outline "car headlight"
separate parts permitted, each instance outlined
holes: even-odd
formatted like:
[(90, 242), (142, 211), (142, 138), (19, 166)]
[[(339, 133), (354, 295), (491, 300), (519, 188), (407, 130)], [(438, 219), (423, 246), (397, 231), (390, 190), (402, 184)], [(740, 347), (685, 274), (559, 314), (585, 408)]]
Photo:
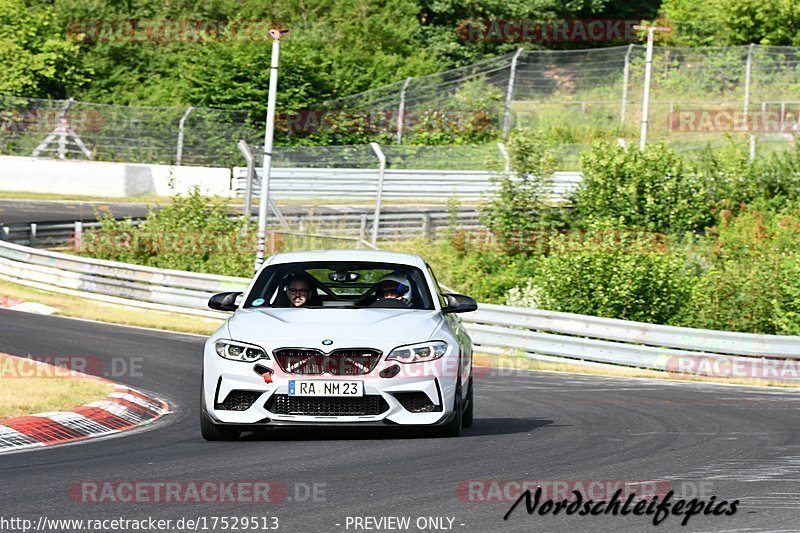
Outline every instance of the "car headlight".
[(231, 360), (247, 362), (252, 362), (261, 359), (270, 359), (263, 348), (258, 346), (230, 340), (218, 340), (215, 344), (215, 349), (219, 356)]
[(411, 363), (431, 361), (440, 358), (447, 352), (448, 344), (442, 341), (432, 341), (428, 342), (398, 347), (392, 350), (386, 360), (395, 360), (401, 363)]

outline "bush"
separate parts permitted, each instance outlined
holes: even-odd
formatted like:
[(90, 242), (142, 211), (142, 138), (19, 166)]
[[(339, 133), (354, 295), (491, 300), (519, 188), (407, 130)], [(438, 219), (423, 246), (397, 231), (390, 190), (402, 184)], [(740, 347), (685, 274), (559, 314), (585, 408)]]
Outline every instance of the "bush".
[(800, 207), (779, 213), (771, 213), (758, 210), (748, 209), (736, 216), (723, 211), (721, 225), (714, 229), (708, 239), (712, 240), (709, 269), (694, 288), (687, 307), (675, 323), (685, 326), (746, 332), (800, 335)]
[(498, 192), (479, 206), (482, 221), (499, 240), (505, 251), (512, 252), (524, 251), (519, 243), (525, 241), (530, 234), (542, 229), (564, 227), (564, 222), (559, 209), (548, 206), (549, 182), (560, 161), (540, 133), (522, 131), (513, 133), (508, 144), (511, 169), (515, 177), (504, 175), (497, 180)]
[(241, 222), (229, 216), (229, 205), (224, 202), (210, 200), (195, 189), (186, 194), (173, 197), (172, 203), (159, 209), (150, 209), (144, 223), (136, 225), (130, 220), (118, 221), (108, 214), (97, 216), (102, 225), (99, 230), (87, 232), (82, 241), (81, 253), (98, 258), (172, 269), (228, 275), (252, 276), (255, 245), (254, 231), (246, 237), (240, 236)]
[(613, 231), (596, 231), (576, 239), (574, 235), (561, 235), (553, 238), (550, 255), (541, 258), (534, 275), (525, 287), (510, 291), (506, 300), (509, 305), (532, 305), (549, 310), (666, 324), (679, 312), (690, 293), (695, 279), (685, 267), (683, 254), (667, 253), (665, 242), (650, 235)]
[(628, 150), (602, 141), (581, 157), (583, 180), (571, 199), (581, 225), (585, 227), (598, 221), (624, 227), (671, 233), (700, 230), (713, 223), (713, 199), (704, 177), (664, 145), (649, 146), (643, 151), (632, 149)]
[(750, 161), (747, 147), (732, 142), (721, 148), (708, 147), (702, 151), (697, 161), (699, 171), (709, 178), (717, 208), (738, 211), (743, 204), (758, 204), (767, 210), (778, 211), (788, 206), (800, 196), (800, 144), (792, 149), (769, 154)]

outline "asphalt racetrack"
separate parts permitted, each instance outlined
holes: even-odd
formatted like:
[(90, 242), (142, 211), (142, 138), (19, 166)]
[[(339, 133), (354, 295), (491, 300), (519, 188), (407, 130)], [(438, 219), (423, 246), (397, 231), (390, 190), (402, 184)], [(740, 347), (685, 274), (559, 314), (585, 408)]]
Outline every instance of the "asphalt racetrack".
[[(425, 435), (383, 430), (314, 431), (281, 429), (262, 434), (247, 434), (240, 442), (206, 442), (199, 436), (198, 399), (203, 339), (199, 337), (0, 310), (0, 347), (13, 355), (99, 357), (116, 380), (166, 398), (174, 412), (147, 429), (96, 441), (0, 456), (0, 515), (7, 519), (117, 519), (205, 519), (206, 530), (224, 530), (220, 517), (248, 517), (271, 520), (257, 525), (272, 527), (276, 517), (279, 531), (322, 532), (333, 531), (643, 531), (653, 529), (652, 516), (528, 514), (523, 501), (506, 520), (502, 519), (521, 492), (516, 481), (546, 481), (545, 487), (608, 486), (649, 481), (676, 491), (674, 498), (740, 501), (734, 516), (695, 515), (684, 528), (680, 516), (668, 516), (655, 531), (799, 531), (800, 471), (799, 392), (536, 372), (478, 370), (475, 379), (476, 422), (457, 439), (438, 439)], [(205, 482), (269, 482), (270, 497), (251, 504), (245, 491), (233, 502), (191, 499), (188, 485)], [(180, 502), (159, 500), (152, 490), (161, 482), (181, 482)], [(132, 494), (119, 489), (123, 482), (152, 491), (123, 503)]]

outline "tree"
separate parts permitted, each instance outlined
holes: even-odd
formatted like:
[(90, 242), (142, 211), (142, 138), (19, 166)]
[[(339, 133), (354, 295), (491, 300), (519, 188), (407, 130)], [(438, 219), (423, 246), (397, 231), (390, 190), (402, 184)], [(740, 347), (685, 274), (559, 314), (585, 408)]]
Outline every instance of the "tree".
[(0, 0), (0, 94), (44, 98), (64, 98), (87, 81), (89, 70), (81, 66), (79, 55), (79, 47), (68, 39), (57, 23), (55, 16), (45, 8), (29, 7), (24, 0)]
[(695, 0), (664, 0), (662, 7), (662, 15), (669, 25), (673, 26), (673, 31), (669, 38), (671, 44), (692, 46), (709, 45), (719, 46), (748, 44), (752, 43), (770, 45), (800, 45), (800, 5), (794, 0), (710, 0), (706, 2), (699, 2)]

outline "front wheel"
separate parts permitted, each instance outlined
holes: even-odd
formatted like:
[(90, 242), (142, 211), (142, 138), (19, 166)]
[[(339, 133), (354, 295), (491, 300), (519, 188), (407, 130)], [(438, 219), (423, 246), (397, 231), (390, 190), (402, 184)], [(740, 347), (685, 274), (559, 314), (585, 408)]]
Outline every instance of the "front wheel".
[(473, 379), (470, 375), (468, 386), (468, 390), (466, 400), (466, 405), (463, 413), (462, 420), (462, 428), (468, 428), (472, 426), (474, 418), (473, 415)]

